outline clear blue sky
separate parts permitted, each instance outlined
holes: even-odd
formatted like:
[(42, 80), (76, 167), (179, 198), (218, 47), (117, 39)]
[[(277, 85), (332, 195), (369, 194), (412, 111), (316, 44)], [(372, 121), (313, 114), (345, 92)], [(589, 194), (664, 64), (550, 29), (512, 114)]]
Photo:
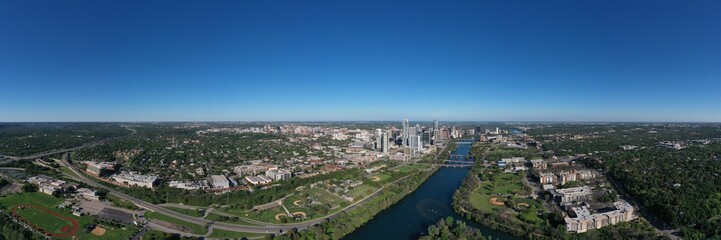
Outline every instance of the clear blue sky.
[(577, 1), (358, 1), (335, 0), (323, 1), (22, 1), (0, 1), (0, 121), (65, 121), (274, 120), (399, 120), (405, 117), (415, 120), (513, 120), (596, 121), (721, 121), (721, 1)]

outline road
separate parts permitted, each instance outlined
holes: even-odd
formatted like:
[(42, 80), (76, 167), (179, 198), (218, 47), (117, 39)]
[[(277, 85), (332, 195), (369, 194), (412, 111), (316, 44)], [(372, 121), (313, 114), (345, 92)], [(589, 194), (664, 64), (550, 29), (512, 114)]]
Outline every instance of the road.
[(107, 190), (109, 194), (130, 202), (141, 208), (156, 212), (168, 216), (187, 222), (204, 226), (231, 231), (253, 233), (270, 233), (275, 234), (285, 232), (292, 229), (304, 229), (322, 222), (327, 219), (335, 217), (339, 213), (353, 209), (357, 205), (366, 201), (376, 195), (387, 186), (392, 185), (410, 176), (410, 175), (401, 178), (380, 188), (372, 194), (338, 211), (324, 217), (298, 223), (282, 224), (267, 224), (259, 226), (255, 225), (248, 225), (220, 222), (216, 222), (197, 217), (188, 216), (142, 200), (107, 187), (87, 177), (77, 168), (68, 162), (66, 158), (62, 158), (60, 163), (71, 170), (75, 174), (74, 179), (94, 187)]
[(25, 160), (31, 160), (42, 157), (55, 154), (68, 152), (90, 147), (106, 142), (108, 140), (104, 140), (102, 141), (101, 141), (90, 143), (85, 144), (77, 147), (65, 149), (47, 151), (45, 152), (23, 157), (9, 156), (3, 156), (8, 159), (1, 162), (0, 161), (0, 165), (9, 163), (14, 161)]

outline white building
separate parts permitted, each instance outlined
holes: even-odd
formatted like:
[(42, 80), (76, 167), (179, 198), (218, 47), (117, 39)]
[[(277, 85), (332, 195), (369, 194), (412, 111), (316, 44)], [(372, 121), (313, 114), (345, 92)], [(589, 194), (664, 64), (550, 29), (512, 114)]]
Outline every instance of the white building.
[(112, 179), (121, 184), (128, 186), (134, 186), (141, 187), (154, 188), (157, 184), (158, 180), (158, 176), (140, 174), (133, 172), (122, 172), (112, 176)]
[(290, 171), (283, 169), (274, 169), (266, 171), (265, 175), (271, 179), (275, 181), (283, 180), (287, 180), (291, 178), (292, 174)]
[(212, 175), (211, 178), (211, 185), (216, 189), (223, 189), (230, 188), (230, 183), (228, 179), (223, 175)]
[(572, 218), (568, 217), (564, 218), (567, 225), (567, 232), (583, 233), (591, 229), (598, 229), (610, 225), (614, 225), (618, 223), (632, 220), (635, 218), (633, 206), (622, 200), (613, 203), (616, 210), (601, 213), (591, 214), (590, 213), (586, 206), (578, 207), (574, 207), (573, 210), (577, 217)]

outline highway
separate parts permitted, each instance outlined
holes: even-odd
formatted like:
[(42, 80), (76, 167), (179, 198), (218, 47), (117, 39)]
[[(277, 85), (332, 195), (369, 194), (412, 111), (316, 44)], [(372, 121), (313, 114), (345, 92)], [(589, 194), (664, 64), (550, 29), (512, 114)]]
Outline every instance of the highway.
[(324, 217), (297, 223), (282, 224), (248, 225), (212, 221), (198, 217), (194, 217), (179, 213), (148, 202), (142, 200), (105, 186), (87, 177), (77, 168), (68, 162), (66, 158), (60, 160), (61, 164), (68, 168), (76, 175), (74, 179), (95, 187), (108, 190), (108, 193), (121, 199), (134, 203), (136, 206), (181, 220), (215, 229), (219, 229), (231, 231), (253, 233), (267, 233), (278, 234), (295, 228), (301, 230), (320, 223), (326, 219), (331, 218), (342, 212), (350, 210), (359, 204), (366, 201), (379, 193), (387, 186), (394, 184), (410, 176), (410, 175), (400, 178), (391, 183), (387, 184), (368, 196), (338, 211)]

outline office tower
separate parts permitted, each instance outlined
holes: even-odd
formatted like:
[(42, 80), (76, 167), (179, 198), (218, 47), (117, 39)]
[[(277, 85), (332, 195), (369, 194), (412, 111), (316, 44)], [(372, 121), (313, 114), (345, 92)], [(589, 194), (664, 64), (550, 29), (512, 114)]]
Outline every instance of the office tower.
[(432, 132), (428, 130), (427, 130), (422, 133), (422, 141), (424, 145), (427, 144), (431, 144), (431, 138)]
[(382, 135), (381, 137), (382, 131), (382, 129), (376, 129), (376, 135), (375, 133), (376, 143), (376, 147), (375, 145), (376, 150), (380, 150), (381, 146), (381, 141)]
[(438, 120), (434, 119), (433, 122), (433, 128), (434, 132), (436, 130), (440, 130), (439, 125), (439, 124)]
[(440, 129), (435, 129), (433, 132), (432, 136), (433, 142), (432, 140), (431, 144), (435, 145), (442, 140), (439, 138), (441, 138)]
[(420, 125), (418, 123), (415, 127), (415, 131), (416, 135), (420, 135), (418, 134), (422, 132), (422, 129)]
[(482, 130), (481, 131), (481, 126), (479, 125), (477, 125), (475, 129), (475, 133), (480, 134), (481, 134)]
[(382, 153), (387, 153), (388, 151), (389, 143), (389, 139), (387, 133), (383, 132), (381, 136), (381, 148), (380, 148)]
[(402, 131), (403, 137), (402, 135), (403, 145), (408, 146), (409, 130), (409, 123), (408, 119), (403, 119), (402, 124)]

